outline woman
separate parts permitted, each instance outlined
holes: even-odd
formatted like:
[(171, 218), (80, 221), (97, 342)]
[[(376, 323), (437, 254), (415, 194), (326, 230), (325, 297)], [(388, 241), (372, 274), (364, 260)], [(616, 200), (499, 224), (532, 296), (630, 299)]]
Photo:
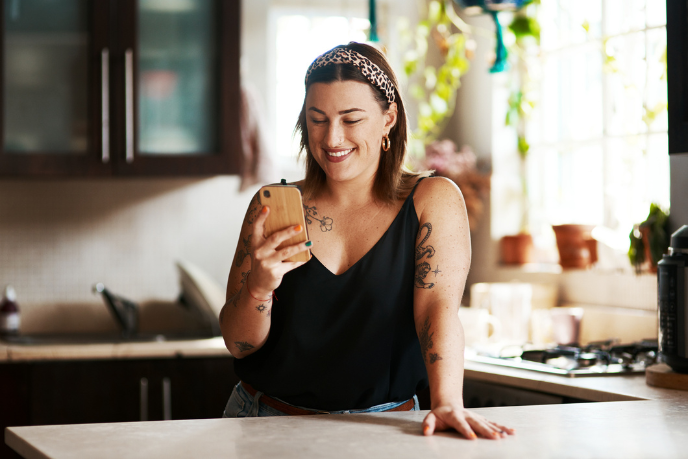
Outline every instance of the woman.
[[(219, 318), (227, 347), (235, 357), (235, 370), (240, 379), (226, 407), (225, 417), (243, 416), (386, 411), (419, 409), (415, 392), (430, 385), (432, 409), (423, 422), (423, 434), (454, 428), (467, 438), (499, 438), (513, 431), (462, 408), (463, 332), (457, 313), (470, 263), (469, 229), (464, 202), (457, 186), (444, 178), (427, 178), (428, 173), (416, 174), (403, 170), (407, 135), (406, 115), (395, 75), (384, 56), (373, 47), (353, 42), (333, 49), (312, 62), (306, 76), (306, 97), (297, 125), (306, 159), (306, 179), (296, 184), (302, 188), (310, 241), (278, 250), (277, 245), (305, 229), (292, 226), (265, 238), (263, 224), (270, 211), (257, 196), (251, 202), (242, 227), (239, 246), (229, 275), (227, 301)], [(313, 258), (307, 263), (283, 262), (290, 256), (310, 248)]]

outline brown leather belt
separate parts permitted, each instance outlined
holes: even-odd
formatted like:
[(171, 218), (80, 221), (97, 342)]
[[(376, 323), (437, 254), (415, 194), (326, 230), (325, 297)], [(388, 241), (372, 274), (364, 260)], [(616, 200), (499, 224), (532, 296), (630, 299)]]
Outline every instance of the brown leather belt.
[[(306, 415), (329, 414), (327, 411), (314, 411), (302, 409), (285, 403), (263, 394), (260, 398), (260, 403), (262, 403), (288, 415)], [(413, 409), (415, 405), (415, 400), (412, 398), (406, 402), (394, 408), (385, 411), (409, 411)], [(258, 391), (248, 384), (242, 381), (241, 385), (251, 396), (255, 396)]]

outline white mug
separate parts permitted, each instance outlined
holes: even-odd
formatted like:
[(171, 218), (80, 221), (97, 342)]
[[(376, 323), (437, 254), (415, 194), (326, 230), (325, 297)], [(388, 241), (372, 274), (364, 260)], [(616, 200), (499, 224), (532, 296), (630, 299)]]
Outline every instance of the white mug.
[(467, 307), (459, 307), (459, 318), (463, 327), (466, 346), (473, 346), (495, 341), (498, 337), (500, 333), (500, 324), (490, 313), (487, 309)]

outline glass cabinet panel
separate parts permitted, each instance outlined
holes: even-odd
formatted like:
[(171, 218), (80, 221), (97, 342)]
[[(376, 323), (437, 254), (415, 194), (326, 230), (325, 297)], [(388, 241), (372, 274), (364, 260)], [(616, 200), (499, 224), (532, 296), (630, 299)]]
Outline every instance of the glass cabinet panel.
[(5, 0), (4, 5), (4, 70), (3, 89), (4, 151), (8, 153), (61, 153), (86, 154), (88, 145), (88, 0)]
[(219, 85), (217, 79), (218, 51), (217, 2), (213, 0), (138, 0), (138, 42), (137, 79), (138, 89), (138, 124), (137, 129), (139, 154), (145, 155), (164, 154), (206, 154), (218, 151), (218, 109)]

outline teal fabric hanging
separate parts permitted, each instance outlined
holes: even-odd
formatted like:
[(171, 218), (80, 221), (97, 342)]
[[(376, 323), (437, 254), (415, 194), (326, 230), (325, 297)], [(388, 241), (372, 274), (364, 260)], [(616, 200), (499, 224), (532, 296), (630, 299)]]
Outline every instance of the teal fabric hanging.
[(471, 7), (479, 7), (483, 12), (488, 13), (492, 16), (495, 23), (496, 31), (496, 46), (495, 53), (496, 57), (493, 65), (490, 69), (491, 73), (501, 72), (508, 69), (507, 59), (508, 55), (503, 39), (502, 27), (499, 22), (498, 13), (500, 11), (510, 10), (515, 11), (532, 2), (532, 0), (453, 0), (459, 7), (463, 9)]
[(369, 0), (369, 17), (370, 27), (369, 42), (379, 42), (379, 38), (377, 32), (376, 8), (376, 0)]

